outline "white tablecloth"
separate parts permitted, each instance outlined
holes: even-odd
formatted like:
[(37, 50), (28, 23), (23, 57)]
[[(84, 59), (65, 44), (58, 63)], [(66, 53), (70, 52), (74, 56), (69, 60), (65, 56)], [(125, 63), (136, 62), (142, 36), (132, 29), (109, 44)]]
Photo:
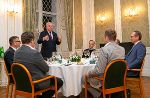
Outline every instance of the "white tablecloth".
[(86, 65), (81, 65), (73, 64), (69, 66), (60, 65), (54, 64), (50, 65), (52, 64), (49, 64), (50, 70), (49, 69), (49, 74), (52, 75), (56, 76), (60, 78), (62, 78), (62, 79), (64, 83), (63, 82), (63, 87), (61, 89), (61, 93), (62, 91), (63, 95), (67, 97), (72, 95), (76, 96), (79, 95), (82, 89), (82, 76), (84, 76), (89, 70), (93, 69), (95, 65), (85, 64)]

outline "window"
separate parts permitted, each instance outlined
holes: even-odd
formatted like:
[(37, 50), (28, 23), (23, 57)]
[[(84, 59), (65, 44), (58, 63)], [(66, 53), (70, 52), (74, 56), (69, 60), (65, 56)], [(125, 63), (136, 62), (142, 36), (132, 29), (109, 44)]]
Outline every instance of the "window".
[(39, 31), (42, 31), (43, 29), (43, 27), (45, 27), (46, 22), (53, 22), (55, 25), (54, 31), (56, 31), (57, 26), (56, 25), (56, 21), (57, 23), (56, 18), (56, 1), (58, 0), (38, 0), (37, 15), (38, 27)]
[[(52, 5), (52, 0), (42, 0), (43, 7), (42, 8), (43, 11), (50, 12), (52, 11), (52, 7), (51, 3)], [(54, 1), (55, 0), (53, 0), (53, 1)]]

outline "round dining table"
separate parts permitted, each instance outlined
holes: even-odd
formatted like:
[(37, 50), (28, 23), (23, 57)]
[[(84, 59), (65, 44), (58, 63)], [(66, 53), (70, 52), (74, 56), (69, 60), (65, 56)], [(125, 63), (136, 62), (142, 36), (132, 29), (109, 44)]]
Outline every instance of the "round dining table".
[(49, 70), (48, 74), (51, 75), (53, 75), (62, 79), (63, 81), (63, 85), (60, 90), (64, 96), (68, 97), (69, 96), (73, 95), (75, 96), (79, 95), (81, 91), (83, 86), (83, 81), (82, 81), (83, 76), (91, 70), (94, 69), (95, 65), (96, 64), (86, 64), (80, 65), (76, 63), (71, 64), (67, 65), (65, 65), (56, 63), (54, 64), (48, 64), (49, 66)]

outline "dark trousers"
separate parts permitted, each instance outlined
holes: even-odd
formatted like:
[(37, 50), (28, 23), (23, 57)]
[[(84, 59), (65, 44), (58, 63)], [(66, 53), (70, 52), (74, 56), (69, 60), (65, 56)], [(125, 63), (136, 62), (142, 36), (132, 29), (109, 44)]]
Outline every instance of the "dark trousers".
[[(42, 93), (42, 95), (37, 98), (51, 98), (55, 93), (55, 91), (53, 90), (49, 90), (47, 91)], [(61, 86), (62, 88), (63, 82), (60, 78), (57, 78), (57, 89), (58, 91)], [(50, 81), (50, 86), (55, 85), (55, 81), (56, 80), (52, 79)]]

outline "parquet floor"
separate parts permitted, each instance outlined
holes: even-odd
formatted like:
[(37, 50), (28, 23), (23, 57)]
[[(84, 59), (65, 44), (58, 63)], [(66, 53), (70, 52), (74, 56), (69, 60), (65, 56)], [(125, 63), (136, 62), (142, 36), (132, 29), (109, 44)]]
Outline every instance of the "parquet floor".
[[(140, 93), (140, 91), (137, 80), (136, 82), (131, 81), (127, 81), (127, 86), (131, 91), (131, 98), (141, 98)], [(150, 98), (150, 77), (143, 77), (143, 81), (144, 91), (145, 98)], [(0, 87), (0, 98), (5, 98), (5, 87)], [(80, 97), (80, 98), (84, 98), (84, 94), (83, 91)], [(59, 95), (59, 98), (67, 98), (61, 95)], [(25, 98), (23, 97), (17, 96), (17, 98)], [(70, 96), (72, 97), (68, 97), (71, 98), (77, 98), (73, 96)]]

